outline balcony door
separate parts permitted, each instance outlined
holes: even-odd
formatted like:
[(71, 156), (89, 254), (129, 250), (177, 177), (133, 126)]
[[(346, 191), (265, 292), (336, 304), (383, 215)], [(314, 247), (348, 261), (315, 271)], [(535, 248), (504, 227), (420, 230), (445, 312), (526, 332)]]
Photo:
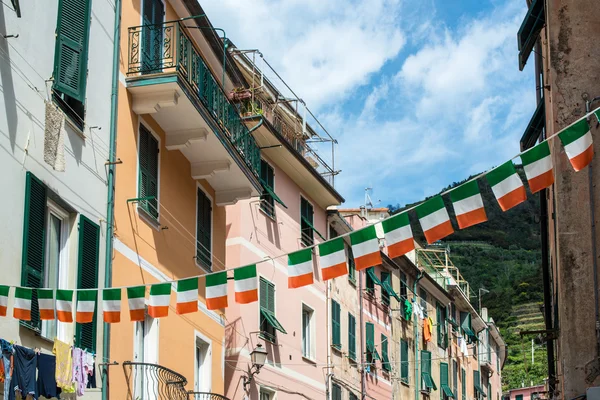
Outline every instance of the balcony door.
[(142, 0), (142, 32), (141, 51), (142, 73), (154, 73), (161, 72), (162, 66), (162, 56), (164, 52), (164, 31), (165, 27), (163, 25), (165, 13), (165, 5), (163, 0)]
[(158, 364), (158, 321), (147, 315), (144, 321), (136, 322), (134, 328), (135, 332), (134, 343), (134, 361), (139, 364), (135, 365), (133, 372), (135, 399), (144, 400), (149, 400), (156, 399), (158, 394), (160, 382), (155, 365)]

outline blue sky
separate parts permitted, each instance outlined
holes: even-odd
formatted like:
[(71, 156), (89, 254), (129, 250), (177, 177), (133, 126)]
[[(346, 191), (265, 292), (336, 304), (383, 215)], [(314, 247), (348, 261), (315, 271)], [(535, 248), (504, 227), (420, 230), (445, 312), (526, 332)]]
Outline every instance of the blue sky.
[[(252, 0), (201, 1), (214, 26), (223, 28), (238, 48), (258, 48), (300, 97), (304, 100), (339, 143), (336, 147), (336, 168), (343, 170), (336, 180), (336, 188), (346, 199), (345, 206), (357, 206), (363, 203), (365, 187), (373, 187), (372, 199), (382, 205), (411, 203), (436, 193), (449, 184), (501, 163), (518, 153), (518, 142), (535, 108), (535, 92), (532, 61), (523, 72), (518, 71), (516, 35), (526, 11), (525, 3), (521, 0)], [(328, 152), (321, 155), (329, 160)]]

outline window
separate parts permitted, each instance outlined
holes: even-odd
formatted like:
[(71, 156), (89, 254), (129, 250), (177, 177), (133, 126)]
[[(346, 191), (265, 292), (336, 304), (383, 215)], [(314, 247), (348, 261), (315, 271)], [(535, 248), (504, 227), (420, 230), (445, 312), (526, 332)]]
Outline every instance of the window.
[(422, 386), (425, 391), (437, 390), (436, 386), (431, 373), (431, 353), (427, 351), (421, 351), (421, 370)]
[(91, 0), (74, 1), (70, 0), (59, 0), (54, 60), (53, 81), (53, 99), (69, 118), (79, 129), (83, 130), (87, 74), (88, 49), (91, 7)]
[[(460, 312), (461, 326), (462, 331), (463, 335), (466, 339), (468, 344), (476, 343), (477, 337), (472, 330), (471, 321), (471, 317), (470, 313), (466, 312)], [(476, 347), (474, 345), (474, 350)], [(476, 350), (473, 351), (476, 353)]]
[(366, 270), (366, 275), (365, 273), (366, 279), (365, 290), (367, 294), (372, 295), (374, 295), (375, 289), (375, 284), (373, 278), (374, 273), (373, 272), (369, 273), (369, 271), (373, 271), (373, 267), (371, 267)]
[(304, 357), (311, 359), (315, 359), (314, 328), (313, 318), (314, 314), (314, 310), (307, 306), (303, 304), (302, 309), (302, 353)]
[(139, 124), (139, 142), (138, 165), (139, 169), (138, 196), (138, 209), (142, 210), (149, 216), (155, 220), (158, 220), (159, 214), (158, 200), (159, 148), (158, 140), (154, 136), (144, 125)]
[[(389, 306), (390, 304), (390, 294), (382, 285), (381, 296), (381, 300), (384, 305)], [(390, 279), (390, 275), (389, 272), (381, 270), (381, 281), (382, 283), (386, 282)]]
[(195, 356), (195, 379), (194, 390), (197, 392), (211, 392), (211, 361), (209, 349), (210, 348), (210, 344), (199, 337), (196, 337)]
[(462, 400), (466, 400), (466, 371), (463, 367), (462, 371), (461, 382), (461, 398)]
[(519, 67), (522, 72), (529, 56), (534, 47), (536, 41), (538, 40), (539, 34), (545, 23), (545, 19), (544, 0), (533, 0), (531, 5), (524, 19), (518, 32)]
[(274, 400), (275, 398), (275, 392), (271, 390), (264, 388), (260, 388), (260, 400)]
[(420, 299), (421, 307), (423, 311), (424, 318), (426, 318), (428, 317), (427, 306), (427, 292), (423, 289), (421, 287), (420, 292)]
[(401, 365), (400, 376), (401, 382), (408, 384), (409, 382), (409, 352), (408, 341), (402, 339), (400, 345), (401, 343), (400, 349), (401, 353), (400, 355)]
[(455, 396), (454, 398), (457, 399), (458, 393), (458, 364), (456, 360), (452, 360), (452, 390)]
[(349, 395), (349, 400), (358, 400), (358, 398), (354, 393), (350, 392)]
[[(92, 289), (98, 287), (99, 240), (100, 240), (100, 227), (84, 216), (80, 216), (79, 221), (79, 238), (78, 261), (78, 289)], [(80, 348), (96, 353), (97, 323), (98, 318), (94, 318), (93, 322), (84, 324), (76, 324), (75, 345)]]
[(473, 371), (473, 375), (474, 393), (474, 398), (479, 399), (486, 396), (484, 391), (481, 385), (480, 375), (480, 371)]
[(373, 364), (375, 360), (379, 360), (380, 358), (375, 347), (375, 343), (374, 324), (367, 322), (366, 325), (365, 336), (366, 334), (366, 358), (368, 364)]
[(441, 362), (440, 365), (440, 385), (442, 392), (442, 399), (446, 400), (450, 398), (454, 398), (454, 395), (449, 385), (449, 377), (448, 364)]
[(274, 172), (273, 168), (265, 160), (261, 160), (260, 179), (262, 185), (265, 191), (261, 197), (261, 201), (260, 206), (261, 210), (270, 217), (274, 217), (275, 215)]
[(382, 369), (386, 371), (391, 371), (391, 367), (388, 355), (388, 340), (386, 336), (382, 334), (381, 337), (381, 349), (382, 365)]
[(301, 196), (301, 241), (303, 245), (307, 246), (311, 246), (314, 244), (313, 225), (313, 208), (311, 204), (305, 199)]
[(341, 312), (340, 305), (336, 301), (332, 300), (331, 305), (331, 310), (332, 332), (332, 341), (331, 346), (340, 351), (342, 347), (341, 342)]
[(356, 361), (356, 320), (354, 316), (350, 313), (348, 313), (348, 356), (351, 360)]
[[(159, 334), (158, 332), (159, 324), (158, 320), (146, 315), (145, 321), (135, 322), (135, 328), (134, 344), (133, 348), (134, 352), (134, 361), (140, 363), (156, 364), (158, 361), (158, 340)], [(157, 382), (153, 381), (147, 381), (139, 378), (135, 380), (134, 398), (141, 400), (151, 400), (157, 391)], [(133, 371), (138, 376), (144, 376), (144, 370)]]
[(515, 396), (515, 400), (523, 400), (523, 396), (524, 395), (520, 394)]
[(196, 240), (196, 259), (197, 263), (208, 270), (212, 270), (212, 204), (211, 200), (204, 192), (201, 188), (197, 188)]
[(163, 57), (163, 44), (164, 40), (163, 36), (163, 26), (161, 25), (164, 20), (165, 6), (162, 0), (142, 0), (142, 23), (143, 27), (142, 32), (141, 55), (142, 73), (154, 73), (162, 71)]
[(275, 316), (275, 293), (274, 295), (275, 288), (274, 284), (261, 277), (260, 282), (259, 294), (260, 300), (260, 324), (261, 336), (266, 340), (274, 342), (276, 338), (276, 331), (280, 331), (283, 335), (287, 333)]
[(352, 250), (350, 246), (346, 246), (347, 253), (348, 259), (348, 280), (354, 285), (356, 285), (356, 268), (353, 254)]
[(332, 385), (332, 400), (342, 400), (342, 390), (340, 386), (338, 384), (334, 383)]
[(440, 348), (446, 349), (448, 344), (447, 328), (446, 317), (446, 308), (439, 303), (436, 303), (436, 312), (437, 334), (437, 343)]
[(489, 328), (487, 328), (485, 333), (486, 335), (487, 354), (487, 360), (491, 365), (492, 360), (491, 355), (491, 346), (490, 339)]
[(402, 300), (406, 300), (408, 297), (408, 288), (407, 283), (408, 285), (407, 277), (405, 273), (401, 272), (400, 275), (400, 296)]

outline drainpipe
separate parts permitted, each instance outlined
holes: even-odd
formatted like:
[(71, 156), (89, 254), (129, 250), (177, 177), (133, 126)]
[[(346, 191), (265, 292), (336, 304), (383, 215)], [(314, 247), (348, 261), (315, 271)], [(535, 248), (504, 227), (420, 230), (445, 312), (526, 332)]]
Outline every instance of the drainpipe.
[[(413, 318), (414, 331), (415, 351), (415, 400), (419, 400), (420, 383), (419, 374), (419, 320), (417, 315), (414, 315)], [(417, 286), (419, 281), (423, 278), (425, 272), (420, 271), (417, 276), (413, 285), (413, 292), (416, 299), (417, 297)]]
[[(121, 13), (122, 4), (121, 0), (115, 0), (115, 15), (113, 39), (113, 55), (112, 78), (111, 105), (109, 149), (108, 163), (107, 196), (107, 213), (106, 217), (107, 221), (105, 251), (105, 268), (104, 287), (108, 288), (112, 286), (112, 265), (114, 214), (114, 197), (116, 140), (118, 105), (119, 75), (120, 71), (119, 67), (120, 43)], [(102, 374), (102, 400), (109, 400), (109, 387), (108, 370), (110, 359), (110, 327), (108, 323), (103, 323), (103, 339), (102, 348), (104, 363)]]
[(361, 400), (364, 400), (366, 397), (366, 386), (365, 365), (366, 361), (365, 357), (364, 344), (363, 340), (364, 336), (363, 300), (363, 273), (359, 271), (359, 310), (360, 318), (359, 316), (360, 326), (360, 330), (359, 328), (360, 336), (361, 365)]
[(327, 329), (326, 333), (327, 337), (327, 363), (326, 388), (326, 400), (330, 400), (330, 384), (331, 378), (333, 374), (331, 368), (331, 346), (332, 340), (331, 342), (330, 313), (330, 293), (331, 289), (330, 286), (332, 281), (328, 280), (326, 288), (326, 313)]

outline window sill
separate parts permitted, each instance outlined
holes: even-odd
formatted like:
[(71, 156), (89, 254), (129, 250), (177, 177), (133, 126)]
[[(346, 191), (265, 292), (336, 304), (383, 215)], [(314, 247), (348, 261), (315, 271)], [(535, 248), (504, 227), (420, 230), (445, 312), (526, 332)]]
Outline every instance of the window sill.
[(152, 227), (158, 231), (160, 231), (161, 225), (159, 221), (160, 216), (160, 214), (158, 218), (156, 218), (151, 215), (142, 207), (138, 205), (137, 208), (138, 214), (142, 220), (143, 220), (147, 223)]
[(408, 387), (410, 387), (409, 381), (407, 380), (403, 380), (401, 379), (400, 381), (401, 385)]
[(430, 390), (422, 389), (421, 388), (420, 393), (423, 395), (429, 397), (431, 393), (431, 391)]
[(74, 113), (70, 108), (56, 93), (57, 92), (52, 91), (52, 102), (60, 109), (63, 114), (65, 118), (65, 122), (69, 124), (69, 125), (81, 138), (85, 140), (86, 138), (84, 131), (85, 124), (83, 120), (79, 121), (74, 118), (70, 113)]
[(332, 350), (333, 350), (339, 354), (342, 354), (342, 348), (341, 346), (337, 346), (332, 344), (333, 345), (330, 345)]
[(198, 262), (197, 255), (195, 258), (195, 263), (197, 267), (201, 270), (206, 273), (211, 273), (216, 271), (213, 271), (212, 266), (210, 267), (205, 266)]
[(310, 357), (304, 356), (302, 356), (303, 361), (310, 364), (315, 365), (317, 364), (317, 361)]
[(276, 337), (270, 337), (272, 336), (264, 332), (260, 332), (258, 336), (259, 338), (265, 341), (275, 345), (276, 343)]
[(353, 286), (356, 287), (357, 285), (356, 279), (354, 279), (348, 278), (348, 282)]

